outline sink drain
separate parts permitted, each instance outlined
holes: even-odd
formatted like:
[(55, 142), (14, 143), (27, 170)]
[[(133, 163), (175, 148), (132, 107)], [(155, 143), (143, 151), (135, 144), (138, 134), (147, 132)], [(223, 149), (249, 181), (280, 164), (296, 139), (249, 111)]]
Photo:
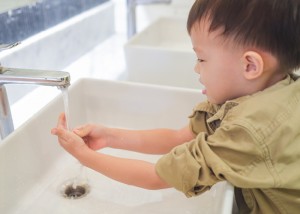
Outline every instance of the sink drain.
[(76, 184), (73, 182), (72, 182), (69, 181), (64, 184), (62, 189), (61, 192), (62, 196), (69, 199), (79, 199), (85, 196), (90, 192), (90, 188), (88, 184)]

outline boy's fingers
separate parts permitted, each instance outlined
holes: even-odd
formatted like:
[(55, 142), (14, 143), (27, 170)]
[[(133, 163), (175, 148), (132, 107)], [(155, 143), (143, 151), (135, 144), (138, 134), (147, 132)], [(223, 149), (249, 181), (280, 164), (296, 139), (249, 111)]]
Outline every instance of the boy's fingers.
[(53, 128), (52, 130), (51, 128), (51, 134), (53, 135), (57, 135), (57, 128)]
[(66, 146), (68, 146), (72, 145), (72, 143), (76, 141), (76, 135), (75, 135), (71, 132), (61, 128), (56, 128), (52, 129), (51, 133), (54, 133), (52, 134), (57, 135), (59, 141), (62, 146), (66, 148)]
[(71, 132), (65, 129), (59, 128), (54, 128), (53, 130), (52, 128), (51, 134), (52, 132), (55, 136), (56, 135), (62, 140), (66, 142), (70, 141), (71, 139), (76, 138), (76, 135), (75, 135)]
[(64, 128), (66, 128), (66, 122), (65, 113), (61, 113), (58, 119), (57, 127)]
[(65, 140), (66, 138), (67, 133), (64, 129), (60, 128), (53, 128), (51, 131), (52, 134), (58, 136), (60, 138)]
[(90, 133), (91, 129), (91, 126), (89, 125), (83, 125), (85, 126), (78, 127), (73, 130), (75, 134), (76, 134), (81, 137), (85, 137), (86, 136)]

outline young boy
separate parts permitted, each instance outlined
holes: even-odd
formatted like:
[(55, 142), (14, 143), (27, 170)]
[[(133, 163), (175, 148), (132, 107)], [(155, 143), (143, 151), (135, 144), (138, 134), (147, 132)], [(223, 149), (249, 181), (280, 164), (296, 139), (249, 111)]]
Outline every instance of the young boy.
[[(300, 0), (196, 0), (189, 14), (187, 27), (198, 61), (194, 69), (200, 76), (200, 81), (206, 88), (203, 92), (207, 97), (207, 102), (201, 103), (194, 109), (189, 125), (179, 130), (162, 129), (134, 131), (109, 128), (91, 124), (69, 131), (65, 130), (65, 119), (63, 113), (59, 119), (58, 126), (51, 131), (58, 136), (60, 145), (84, 165), (120, 182), (145, 188), (154, 189), (173, 187), (190, 196), (201, 194), (217, 182), (226, 180), (235, 186), (235, 194), (240, 213), (298, 213), (300, 206), (300, 129), (300, 82), (293, 72), (300, 67)], [(119, 158), (95, 152), (104, 147), (117, 148), (155, 154), (165, 154), (155, 165), (142, 161)]]

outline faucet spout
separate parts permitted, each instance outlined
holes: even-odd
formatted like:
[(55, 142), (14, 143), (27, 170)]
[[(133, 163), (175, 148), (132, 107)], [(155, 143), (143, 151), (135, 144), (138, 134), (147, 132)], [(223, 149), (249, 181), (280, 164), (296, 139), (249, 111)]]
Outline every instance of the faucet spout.
[(66, 87), (71, 84), (70, 83), (70, 76), (68, 72), (56, 71), (36, 70), (30, 69), (10, 68), (0, 67), (0, 84), (33, 84), (49, 86)]
[(59, 88), (59, 89), (68, 87), (70, 84), (70, 76), (68, 72), (56, 71), (35, 70), (31, 69), (10, 68), (0, 67), (0, 136), (2, 140), (11, 133), (14, 129), (12, 117), (9, 104), (5, 87), (5, 84), (32, 84), (48, 86), (55, 86)]

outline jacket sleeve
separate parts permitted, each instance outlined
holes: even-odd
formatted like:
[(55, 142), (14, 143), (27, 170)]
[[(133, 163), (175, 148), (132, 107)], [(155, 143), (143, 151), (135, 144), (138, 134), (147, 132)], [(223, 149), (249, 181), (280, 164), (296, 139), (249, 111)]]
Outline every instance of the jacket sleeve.
[(262, 152), (260, 144), (250, 130), (240, 125), (234, 124), (225, 124), (216, 129), (215, 134), (209, 135), (204, 132), (199, 133), (193, 141), (186, 143), (174, 148), (171, 152), (160, 158), (156, 165), (156, 170), (159, 176), (169, 184), (178, 190), (183, 192), (188, 197), (197, 195), (209, 189), (213, 185), (219, 181), (227, 180), (235, 186), (245, 188), (268, 188), (274, 186), (274, 176), (271, 172), (273, 168), (266, 161)]

